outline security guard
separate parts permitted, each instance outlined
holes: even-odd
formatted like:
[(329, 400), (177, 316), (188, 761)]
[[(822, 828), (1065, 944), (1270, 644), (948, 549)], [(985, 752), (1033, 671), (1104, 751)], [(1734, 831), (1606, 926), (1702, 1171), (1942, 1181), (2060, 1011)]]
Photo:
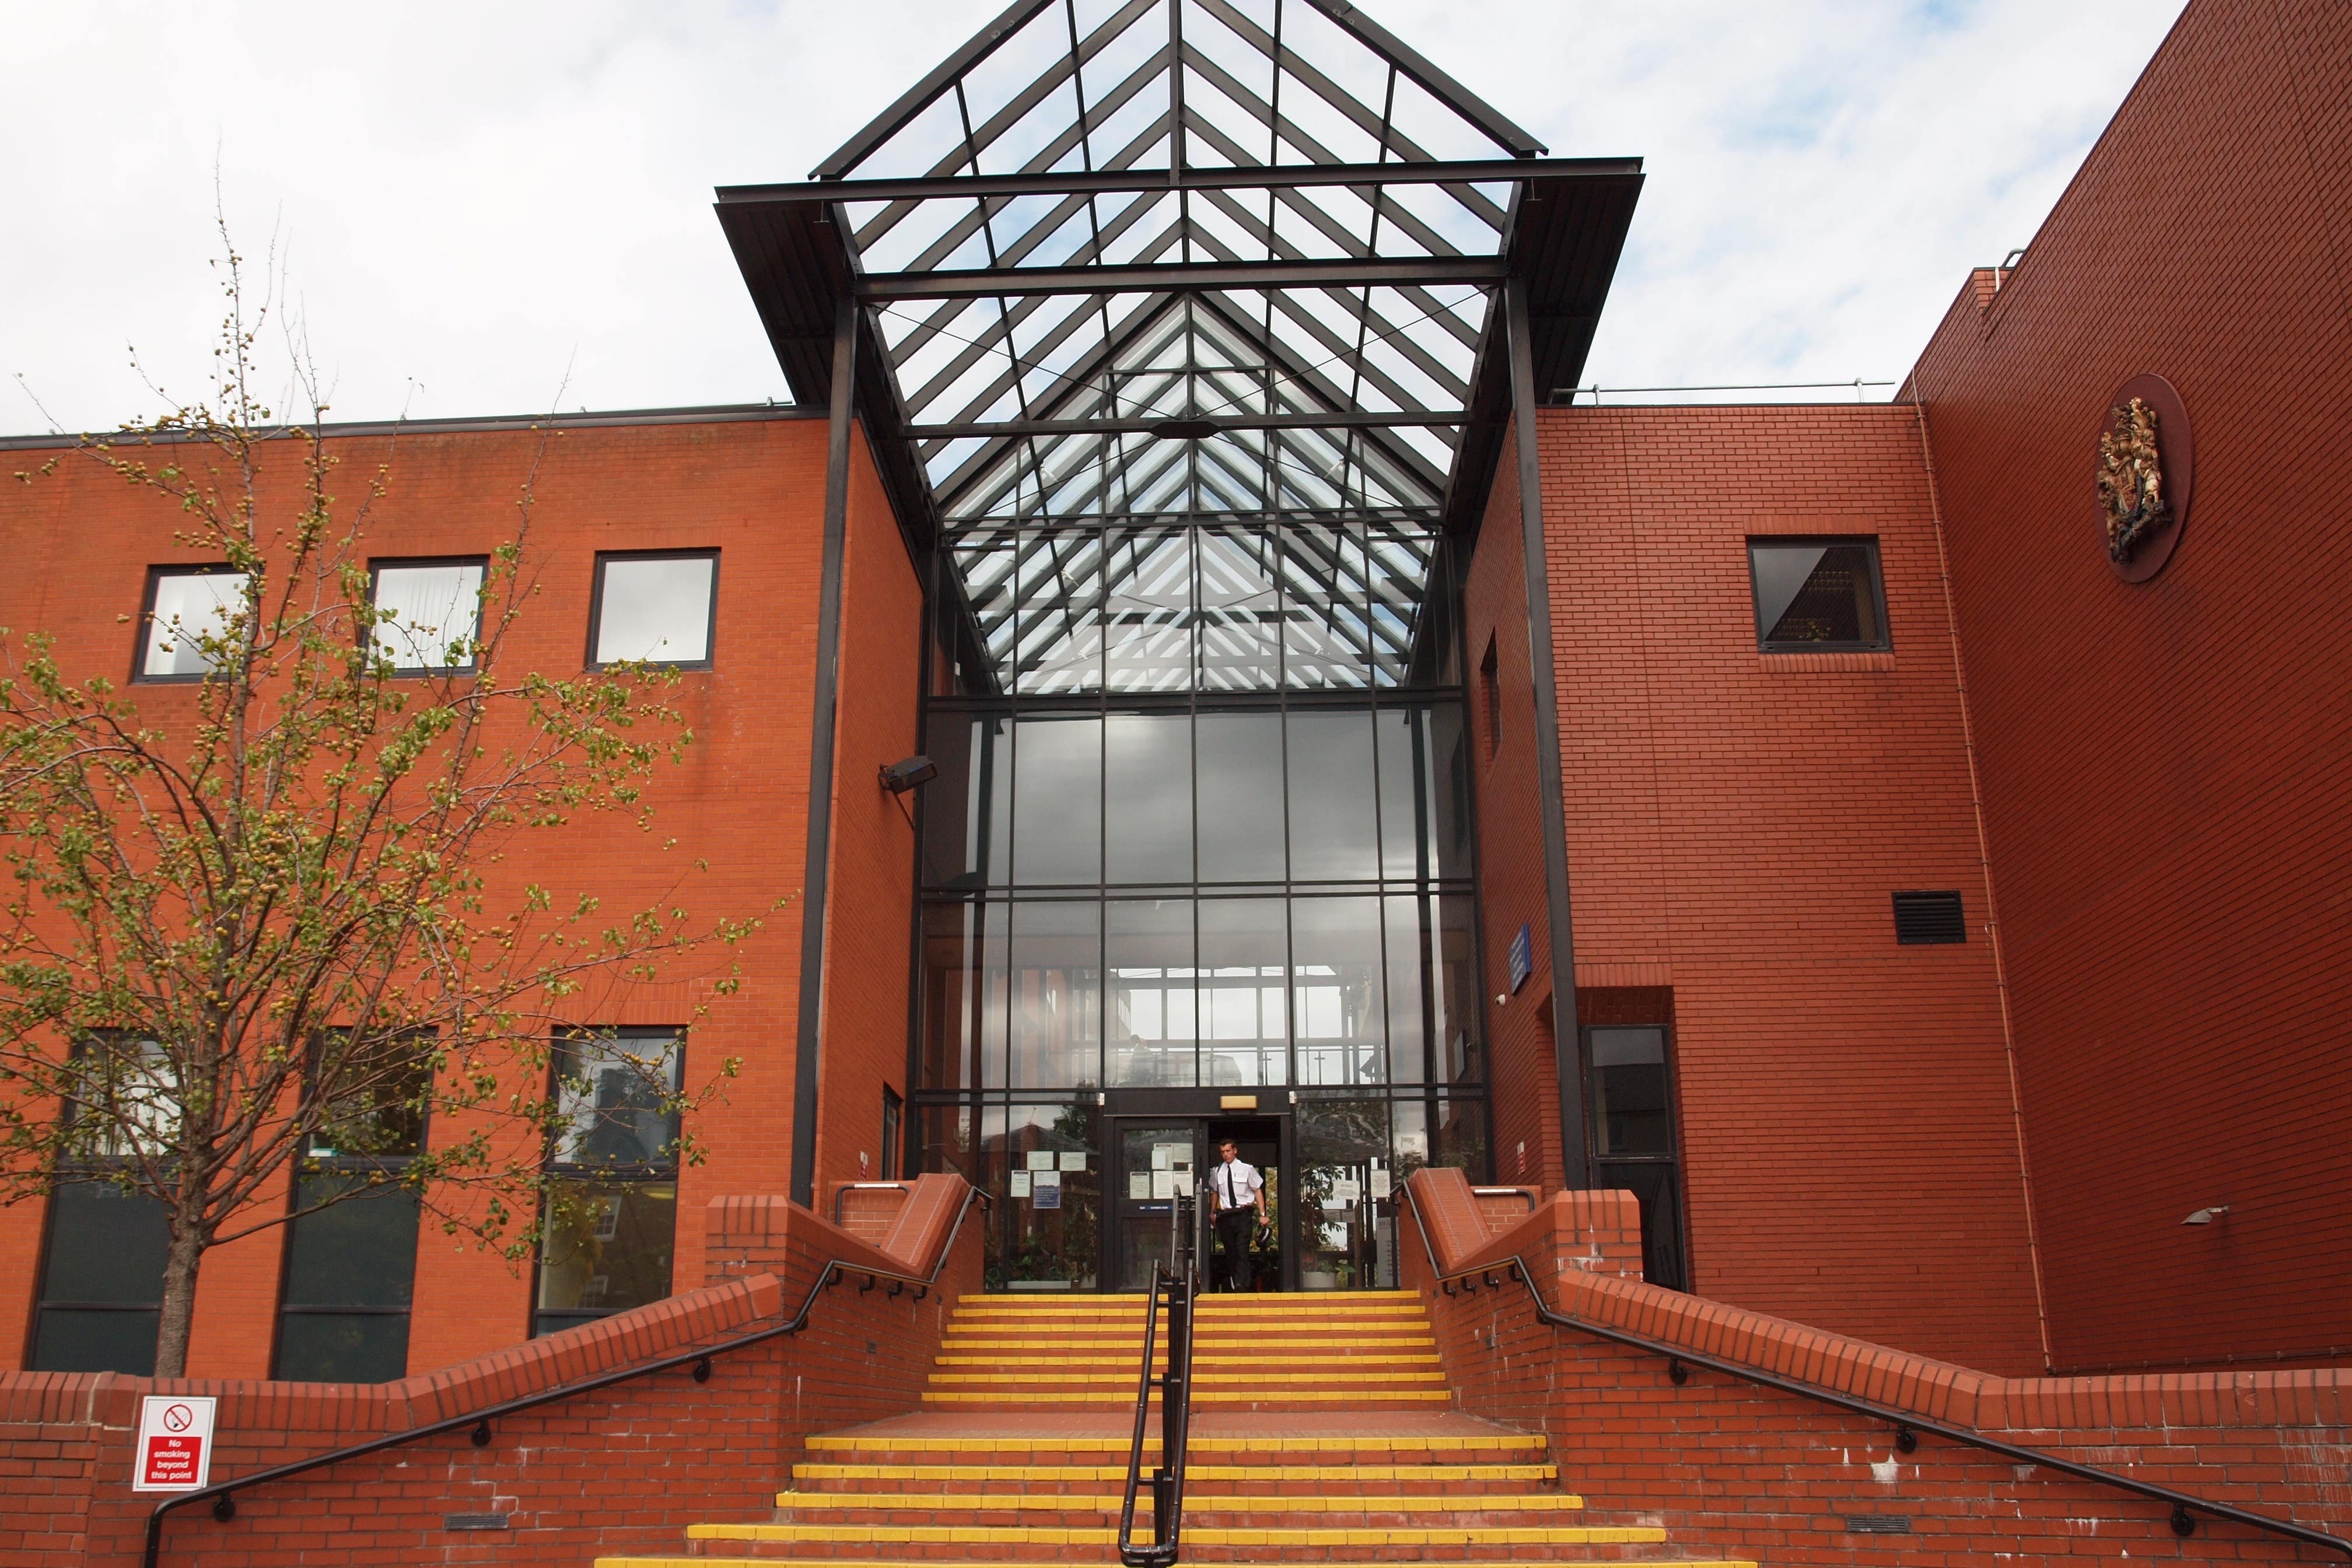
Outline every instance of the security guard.
[(1238, 1159), (1236, 1142), (1227, 1139), (1219, 1144), (1220, 1163), (1211, 1170), (1209, 1185), (1215, 1201), (1215, 1226), (1218, 1247), (1224, 1258), (1223, 1273), (1229, 1288), (1244, 1293), (1252, 1289), (1252, 1245), (1255, 1233), (1271, 1226), (1264, 1200), (1264, 1181), (1256, 1167)]

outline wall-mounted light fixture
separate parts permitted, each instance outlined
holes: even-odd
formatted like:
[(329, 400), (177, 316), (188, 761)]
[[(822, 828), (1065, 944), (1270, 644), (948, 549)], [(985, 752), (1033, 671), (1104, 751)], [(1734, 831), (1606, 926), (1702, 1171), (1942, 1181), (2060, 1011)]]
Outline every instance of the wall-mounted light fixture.
[(2231, 1212), (2228, 1205), (2202, 1207), (2191, 1212), (2180, 1223), (2185, 1226), (2204, 1226), (2227, 1215)]
[(937, 777), (938, 766), (929, 756), (918, 754), (883, 767), (880, 771), (880, 781), (883, 786), (892, 794), (903, 794)]

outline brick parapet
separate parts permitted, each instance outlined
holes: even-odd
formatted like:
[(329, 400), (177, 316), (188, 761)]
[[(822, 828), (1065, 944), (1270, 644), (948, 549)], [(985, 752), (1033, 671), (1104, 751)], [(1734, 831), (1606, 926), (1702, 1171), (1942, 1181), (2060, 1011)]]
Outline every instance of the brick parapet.
[[(2345, 1369), (2078, 1378), (2006, 1378), (1569, 1264), (1587, 1240), (1572, 1233), (1574, 1205), (1557, 1199), (1475, 1256), (1447, 1253), (1444, 1227), (1432, 1226), (1432, 1256), (1410, 1232), (1400, 1255), (1403, 1283), (1423, 1295), (1437, 1331), (1441, 1357), (1464, 1410), (1547, 1434), (1568, 1483), (1667, 1527), (1679, 1548), (1792, 1563), (1916, 1562), (1929, 1552), (1944, 1562), (1990, 1564), (2026, 1556), (2157, 1556), (2194, 1560), (2322, 1561), (2323, 1552), (2235, 1525), (2208, 1521), (2188, 1540), (2175, 1538), (2160, 1504), (1929, 1437), (1910, 1456), (1895, 1449), (1891, 1426), (1704, 1370), (1675, 1387), (1663, 1356), (1543, 1324), (1518, 1284), (1444, 1294), (1437, 1274), (1523, 1257), (1553, 1310), (1770, 1374), (2209, 1499), (2338, 1533), (2352, 1515), (2352, 1372)], [(1907, 1533), (1887, 1540), (1851, 1531), (1854, 1516), (1900, 1520)], [(1436, 1214), (1444, 1205), (1417, 1175), (1410, 1195)]]

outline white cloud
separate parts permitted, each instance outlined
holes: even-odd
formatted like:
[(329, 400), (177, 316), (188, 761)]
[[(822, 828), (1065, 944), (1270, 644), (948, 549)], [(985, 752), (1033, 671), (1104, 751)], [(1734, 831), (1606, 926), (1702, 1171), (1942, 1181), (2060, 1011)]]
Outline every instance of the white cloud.
[[(202, 375), (217, 305), (207, 267), (216, 150), (230, 223), (249, 254), (276, 234), (342, 417), (524, 412), (549, 406), (570, 367), (564, 406), (625, 407), (788, 396), (709, 206), (713, 184), (798, 178), (996, 9), (938, 0), (671, 6), (574, 4), (52, 7), (10, 6), (10, 89), (0, 97), (0, 372), (20, 372), (63, 424), (97, 426), (152, 407), (126, 363), (127, 342), (171, 387)], [(1374, 0), (1378, 18), (1564, 154), (1640, 153), (1650, 177), (1588, 376), (1613, 385), (1899, 376), (1971, 266), (2024, 244), (2177, 13), (2004, 0), (1924, 6), (1875, 0), (1570, 4), (1551, 0)], [(0, 429), (39, 429), (41, 416), (11, 387), (0, 392)]]

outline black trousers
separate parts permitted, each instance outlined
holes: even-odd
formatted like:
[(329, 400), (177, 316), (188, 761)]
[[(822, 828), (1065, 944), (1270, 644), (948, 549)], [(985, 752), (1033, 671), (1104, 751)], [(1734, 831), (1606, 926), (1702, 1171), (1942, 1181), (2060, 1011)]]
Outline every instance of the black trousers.
[(1252, 1289), (1253, 1276), (1251, 1247), (1258, 1219), (1257, 1209), (1252, 1207), (1220, 1211), (1215, 1219), (1217, 1245), (1223, 1259), (1223, 1275), (1233, 1289), (1246, 1293)]

